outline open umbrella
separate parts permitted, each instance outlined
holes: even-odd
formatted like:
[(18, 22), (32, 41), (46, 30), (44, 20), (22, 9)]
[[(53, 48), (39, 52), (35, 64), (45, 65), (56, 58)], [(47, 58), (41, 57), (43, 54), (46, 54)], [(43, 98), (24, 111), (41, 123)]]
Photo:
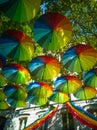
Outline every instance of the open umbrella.
[(68, 94), (54, 90), (52, 95), (48, 98), (49, 100), (57, 103), (64, 103), (68, 101), (70, 100), (68, 99), (70, 99)]
[(45, 98), (49, 97), (52, 93), (52, 87), (48, 84), (45, 82), (34, 82), (30, 83), (27, 87), (28, 95), (28, 97), (31, 95), (38, 98)]
[(74, 76), (60, 76), (62, 77), (58, 77), (54, 82), (54, 88), (59, 91), (70, 94), (73, 93), (77, 92), (82, 86), (82, 83), (80, 79)]
[(40, 56), (33, 58), (29, 64), (29, 69), (33, 77), (38, 78), (43, 80), (44, 79), (45, 80), (49, 80), (54, 78), (57, 77), (60, 71), (60, 65), (56, 59), (50, 56)]
[(76, 45), (72, 47), (65, 52), (62, 57), (62, 63), (64, 67), (72, 72), (82, 72), (90, 69), (94, 66), (97, 61), (97, 52), (94, 48), (89, 45), (83, 44), (80, 44)]
[(84, 100), (86, 100), (91, 99), (95, 97), (97, 93), (97, 90), (94, 88), (87, 86), (83, 86), (79, 89), (80, 90), (73, 95), (79, 99)]
[(32, 41), (31, 38), (28, 37), (25, 33), (18, 30), (8, 30), (5, 32), (4, 33), (0, 39), (0, 53), (16, 61), (28, 61), (26, 60), (30, 61), (31, 60), (34, 53), (34, 46)]
[(6, 63), (6, 57), (1, 54), (0, 55), (0, 68), (2, 68)]
[(12, 85), (14, 84), (5, 86), (4, 90), (3, 90), (7, 98), (9, 98), (15, 100), (25, 100), (27, 96), (27, 92), (22, 86), (18, 85)]
[(3, 75), (9, 82), (17, 84), (27, 84), (31, 79), (30, 73), (29, 72), (25, 67), (19, 64), (9, 64), (5, 65), (2, 69), (2, 73)]
[(70, 22), (65, 16), (59, 13), (53, 12), (48, 12), (48, 13), (41, 15), (36, 21), (33, 27), (33, 31), (34, 37), (37, 42), (43, 49), (47, 50), (51, 50), (55, 51), (56, 50), (61, 49), (65, 46), (66, 46), (70, 39), (72, 32), (72, 30)]
[(17, 22), (24, 22), (29, 21), (35, 17), (38, 12), (41, 1), (42, 0), (9, 0), (9, 1), (0, 5), (0, 9), (3, 11), (4, 11), (5, 14), (13, 20)]
[(97, 68), (96, 67), (90, 70), (84, 74), (83, 81), (85, 85), (90, 86), (96, 88), (97, 88)]

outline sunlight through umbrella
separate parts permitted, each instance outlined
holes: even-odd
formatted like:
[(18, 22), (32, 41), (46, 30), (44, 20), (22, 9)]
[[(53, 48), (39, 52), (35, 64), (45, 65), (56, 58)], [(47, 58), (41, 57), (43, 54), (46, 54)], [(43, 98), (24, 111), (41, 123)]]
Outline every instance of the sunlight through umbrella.
[(72, 33), (72, 29), (69, 19), (68, 19), (63, 15), (59, 13), (53, 12), (49, 12), (47, 13), (42, 15), (36, 20), (34, 25), (32, 29), (33, 31), (34, 37), (37, 43), (45, 50), (51, 50), (53, 51), (61, 49), (65, 46), (67, 45), (70, 40)]
[(31, 79), (31, 77), (29, 71), (23, 66), (19, 64), (8, 64), (2, 68), (2, 74), (7, 80), (8, 81), (11, 83), (20, 84), (27, 84)]
[(44, 80), (50, 80), (58, 76), (58, 75), (60, 71), (60, 65), (56, 59), (50, 56), (39, 56), (34, 58), (33, 58), (29, 64), (29, 69), (30, 71), (32, 76), (39, 79)]
[(82, 86), (82, 81), (78, 78), (74, 76), (60, 76), (62, 77), (58, 77), (54, 82), (54, 88), (59, 91), (70, 94), (73, 93), (77, 92)]
[(94, 88), (86, 86), (82, 86), (79, 90), (79, 91), (74, 94), (75, 97), (81, 100), (86, 100), (91, 99), (95, 97), (97, 93), (97, 90)]
[(52, 95), (48, 98), (50, 102), (51, 101), (52, 101), (56, 103), (61, 103), (59, 104), (64, 103), (68, 101), (69, 101), (70, 98), (68, 94), (54, 90)]
[(97, 60), (97, 51), (92, 47), (88, 45), (84, 44), (79, 44), (77, 45), (72, 47), (65, 52), (62, 57), (62, 64), (64, 67), (72, 72), (82, 72), (90, 69), (96, 64)]

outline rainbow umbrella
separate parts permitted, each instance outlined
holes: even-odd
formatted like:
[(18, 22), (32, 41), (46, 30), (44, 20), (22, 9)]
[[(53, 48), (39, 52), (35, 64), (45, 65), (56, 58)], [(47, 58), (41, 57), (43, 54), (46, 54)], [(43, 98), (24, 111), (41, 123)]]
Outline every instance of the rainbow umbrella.
[(97, 90), (94, 88), (87, 86), (82, 86), (82, 88), (78, 89), (80, 90), (73, 95), (79, 99), (84, 100), (86, 100), (91, 99), (95, 97), (97, 93)]
[(30, 73), (29, 72), (26, 68), (19, 64), (8, 64), (2, 68), (2, 73), (3, 75), (9, 82), (17, 84), (27, 84), (31, 79)]
[(54, 88), (59, 91), (70, 94), (73, 93), (77, 92), (82, 86), (82, 83), (80, 79), (74, 76), (60, 76), (62, 77), (58, 77), (54, 82)]
[(30, 61), (31, 60), (34, 53), (34, 46), (32, 41), (31, 38), (28, 37), (25, 33), (18, 30), (7, 30), (0, 39), (0, 53), (16, 61), (28, 61), (26, 60)]
[(85, 85), (92, 87), (97, 88), (97, 68), (94, 68), (90, 70), (84, 74), (83, 81)]
[(33, 27), (33, 31), (34, 37), (36, 41), (43, 49), (48, 50), (53, 50), (53, 51), (61, 49), (65, 46), (67, 45), (67, 44), (70, 40), (72, 32), (72, 28), (69, 20), (63, 15), (59, 13), (53, 12), (48, 12), (48, 13), (41, 15), (36, 21)]
[(29, 69), (33, 77), (38, 78), (43, 80), (44, 79), (45, 80), (49, 80), (54, 78), (57, 77), (60, 71), (60, 65), (56, 59), (50, 56), (40, 56), (33, 58), (29, 64)]
[(1, 54), (0, 55), (0, 68), (2, 68), (6, 63), (6, 57)]
[(55, 90), (54, 90), (52, 95), (48, 98), (49, 100), (57, 103), (64, 103), (68, 101), (70, 100), (68, 99), (70, 99), (68, 94)]
[(0, 5), (0, 9), (3, 11), (4, 11), (5, 14), (14, 21), (19, 22), (24, 22), (29, 21), (35, 17), (38, 12), (40, 6), (41, 0), (9, 0), (9, 1)]
[(49, 97), (52, 93), (52, 87), (48, 84), (45, 82), (34, 82), (30, 83), (27, 87), (28, 94), (28, 98), (30, 98), (32, 94), (32, 98), (34, 95), (34, 97), (39, 98), (45, 98)]
[(7, 81), (1, 73), (0, 75), (0, 88), (4, 87), (7, 83)]
[(4, 90), (3, 90), (7, 98), (15, 100), (25, 100), (27, 96), (27, 92), (22, 86), (18, 85), (8, 85), (4, 87)]
[(65, 52), (62, 57), (62, 63), (64, 67), (72, 72), (82, 72), (90, 69), (94, 66), (97, 61), (97, 51), (92, 47), (88, 45), (84, 44), (79, 44), (77, 45), (72, 47)]

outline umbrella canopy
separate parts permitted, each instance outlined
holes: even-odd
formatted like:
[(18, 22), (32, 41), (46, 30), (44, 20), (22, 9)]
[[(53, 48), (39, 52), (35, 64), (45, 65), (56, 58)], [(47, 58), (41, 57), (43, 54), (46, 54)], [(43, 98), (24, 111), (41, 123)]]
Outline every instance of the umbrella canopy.
[(27, 97), (27, 101), (31, 103), (32, 104), (41, 106), (46, 104), (47, 102), (47, 98), (42, 98), (40, 97), (38, 98), (34, 96), (30, 95)]
[(0, 76), (0, 88), (4, 87), (7, 83), (7, 81), (3, 75), (1, 73)]
[(45, 98), (49, 97), (52, 93), (52, 87), (48, 84), (45, 82), (33, 82), (29, 84), (27, 88), (28, 94), (28, 99), (31, 95), (37, 98)]
[(70, 97), (69, 99), (69, 95), (62, 92), (61, 92), (54, 90), (53, 93), (49, 98), (49, 100), (57, 103), (64, 103), (68, 101), (69, 101)]
[(6, 63), (6, 57), (1, 54), (0, 55), (0, 68), (2, 68)]
[(17, 84), (27, 84), (31, 79), (30, 73), (29, 72), (26, 68), (19, 64), (8, 64), (2, 68), (2, 73), (3, 75), (9, 82)]
[(51, 50), (55, 51), (56, 50), (61, 49), (65, 46), (66, 46), (70, 39), (72, 32), (72, 30), (70, 22), (65, 16), (59, 13), (53, 12), (48, 12), (48, 13), (41, 15), (36, 21), (33, 27), (33, 29), (34, 37), (37, 42), (43, 49), (47, 50)]
[(85, 85), (90, 86), (96, 88), (97, 88), (97, 68), (94, 68), (90, 70), (84, 74), (83, 81)]
[(77, 92), (82, 86), (82, 83), (80, 79), (74, 76), (61, 76), (63, 77), (58, 77), (54, 82), (54, 88), (59, 91), (70, 94), (73, 93)]
[(77, 45), (72, 47), (65, 52), (62, 57), (62, 63), (64, 67), (72, 72), (82, 72), (90, 69), (94, 66), (97, 61), (97, 51), (92, 47), (88, 45), (84, 44), (79, 44)]
[(6, 86), (5, 86), (4, 90), (3, 90), (5, 94), (7, 97), (8, 98), (15, 100), (25, 100), (27, 96), (27, 92), (22, 86), (16, 85), (8, 85)]
[(24, 22), (29, 21), (35, 17), (38, 12), (40, 6), (41, 0), (14, 0), (16, 1), (12, 0), (9, 0), (9, 1), (5, 3), (3, 2), (4, 3), (0, 5), (0, 9), (3, 11), (4, 11), (5, 14), (14, 21), (19, 22)]
[(7, 31), (6, 31), (0, 39), (0, 47), (1, 45), (0, 49), (0, 53), (16, 61), (28, 61), (26, 60), (30, 61), (31, 60), (34, 53), (34, 46), (32, 41), (25, 33), (18, 30), (9, 30)]
[(60, 65), (56, 59), (50, 56), (40, 56), (33, 58), (29, 64), (29, 69), (33, 77), (38, 78), (43, 80), (44, 79), (45, 80), (49, 80), (54, 78), (57, 77), (60, 71)]
[(86, 86), (83, 86), (83, 87), (79, 89), (80, 90), (73, 95), (79, 99), (84, 100), (86, 100), (91, 99), (95, 97), (97, 93), (97, 90), (94, 88)]
[(26, 105), (26, 101), (24, 100), (16, 100), (12, 98), (7, 98), (7, 103), (13, 108), (19, 108), (27, 106)]

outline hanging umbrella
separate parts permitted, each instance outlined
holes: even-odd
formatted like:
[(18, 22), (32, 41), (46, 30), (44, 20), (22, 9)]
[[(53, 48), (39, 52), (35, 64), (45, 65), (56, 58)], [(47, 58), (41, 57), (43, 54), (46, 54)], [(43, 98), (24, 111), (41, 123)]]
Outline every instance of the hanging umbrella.
[(7, 83), (7, 81), (3, 75), (1, 73), (0, 76), (0, 88), (4, 87)]
[(62, 77), (58, 77), (54, 82), (54, 88), (59, 91), (70, 94), (73, 93), (77, 92), (82, 86), (82, 83), (80, 79), (74, 76), (60, 76)]
[(57, 103), (64, 103), (68, 101), (70, 100), (68, 99), (70, 99), (68, 94), (58, 91), (54, 90), (52, 95), (48, 98), (49, 100)]
[(64, 67), (72, 72), (81, 72), (91, 69), (95, 64), (97, 60), (97, 51), (95, 50), (94, 49), (94, 48), (88, 45), (84, 44), (79, 44), (77, 45), (72, 47), (65, 52), (62, 57), (62, 63)]
[(80, 90), (73, 95), (79, 99), (84, 100), (86, 100), (91, 99), (95, 97), (97, 93), (97, 90), (94, 88), (86, 86), (82, 86), (82, 88), (78, 89)]
[(6, 87), (5, 85), (3, 92), (4, 90), (4, 92), (8, 99), (9, 98), (15, 100), (25, 100), (27, 96), (27, 92), (22, 86), (16, 85), (7, 85)]
[(43, 80), (44, 79), (45, 80), (49, 80), (54, 78), (57, 77), (60, 71), (60, 65), (56, 59), (50, 56), (40, 56), (33, 58), (29, 64), (29, 69), (33, 77), (35, 77)]
[(84, 74), (83, 81), (85, 85), (92, 87), (97, 88), (97, 68), (94, 68), (90, 70)]
[(0, 55), (0, 68), (2, 68), (6, 63), (6, 57), (1, 54)]
[(65, 46), (66, 46), (70, 39), (72, 32), (72, 30), (70, 22), (65, 16), (59, 13), (53, 12), (48, 12), (48, 13), (41, 15), (36, 21), (33, 27), (33, 31), (34, 37), (37, 42), (43, 49), (48, 50), (57, 50), (61, 49)]
[(27, 88), (28, 94), (28, 99), (31, 95), (37, 98), (45, 98), (49, 97), (52, 93), (52, 87), (48, 84), (45, 82), (33, 82), (29, 84)]
[(0, 9), (3, 11), (4, 11), (5, 14), (14, 21), (19, 22), (24, 22), (29, 21), (35, 17), (38, 12), (41, 1), (42, 0), (9, 0), (9, 1), (0, 5)]
[(31, 60), (34, 53), (34, 46), (32, 41), (25, 33), (18, 30), (10, 30), (6, 31), (0, 39), (0, 53), (16, 61), (28, 61), (26, 60), (30, 61)]
[(9, 82), (17, 84), (27, 84), (31, 79), (29, 71), (24, 67), (22, 65), (18, 64), (8, 64), (2, 68), (2, 73), (3, 75)]

